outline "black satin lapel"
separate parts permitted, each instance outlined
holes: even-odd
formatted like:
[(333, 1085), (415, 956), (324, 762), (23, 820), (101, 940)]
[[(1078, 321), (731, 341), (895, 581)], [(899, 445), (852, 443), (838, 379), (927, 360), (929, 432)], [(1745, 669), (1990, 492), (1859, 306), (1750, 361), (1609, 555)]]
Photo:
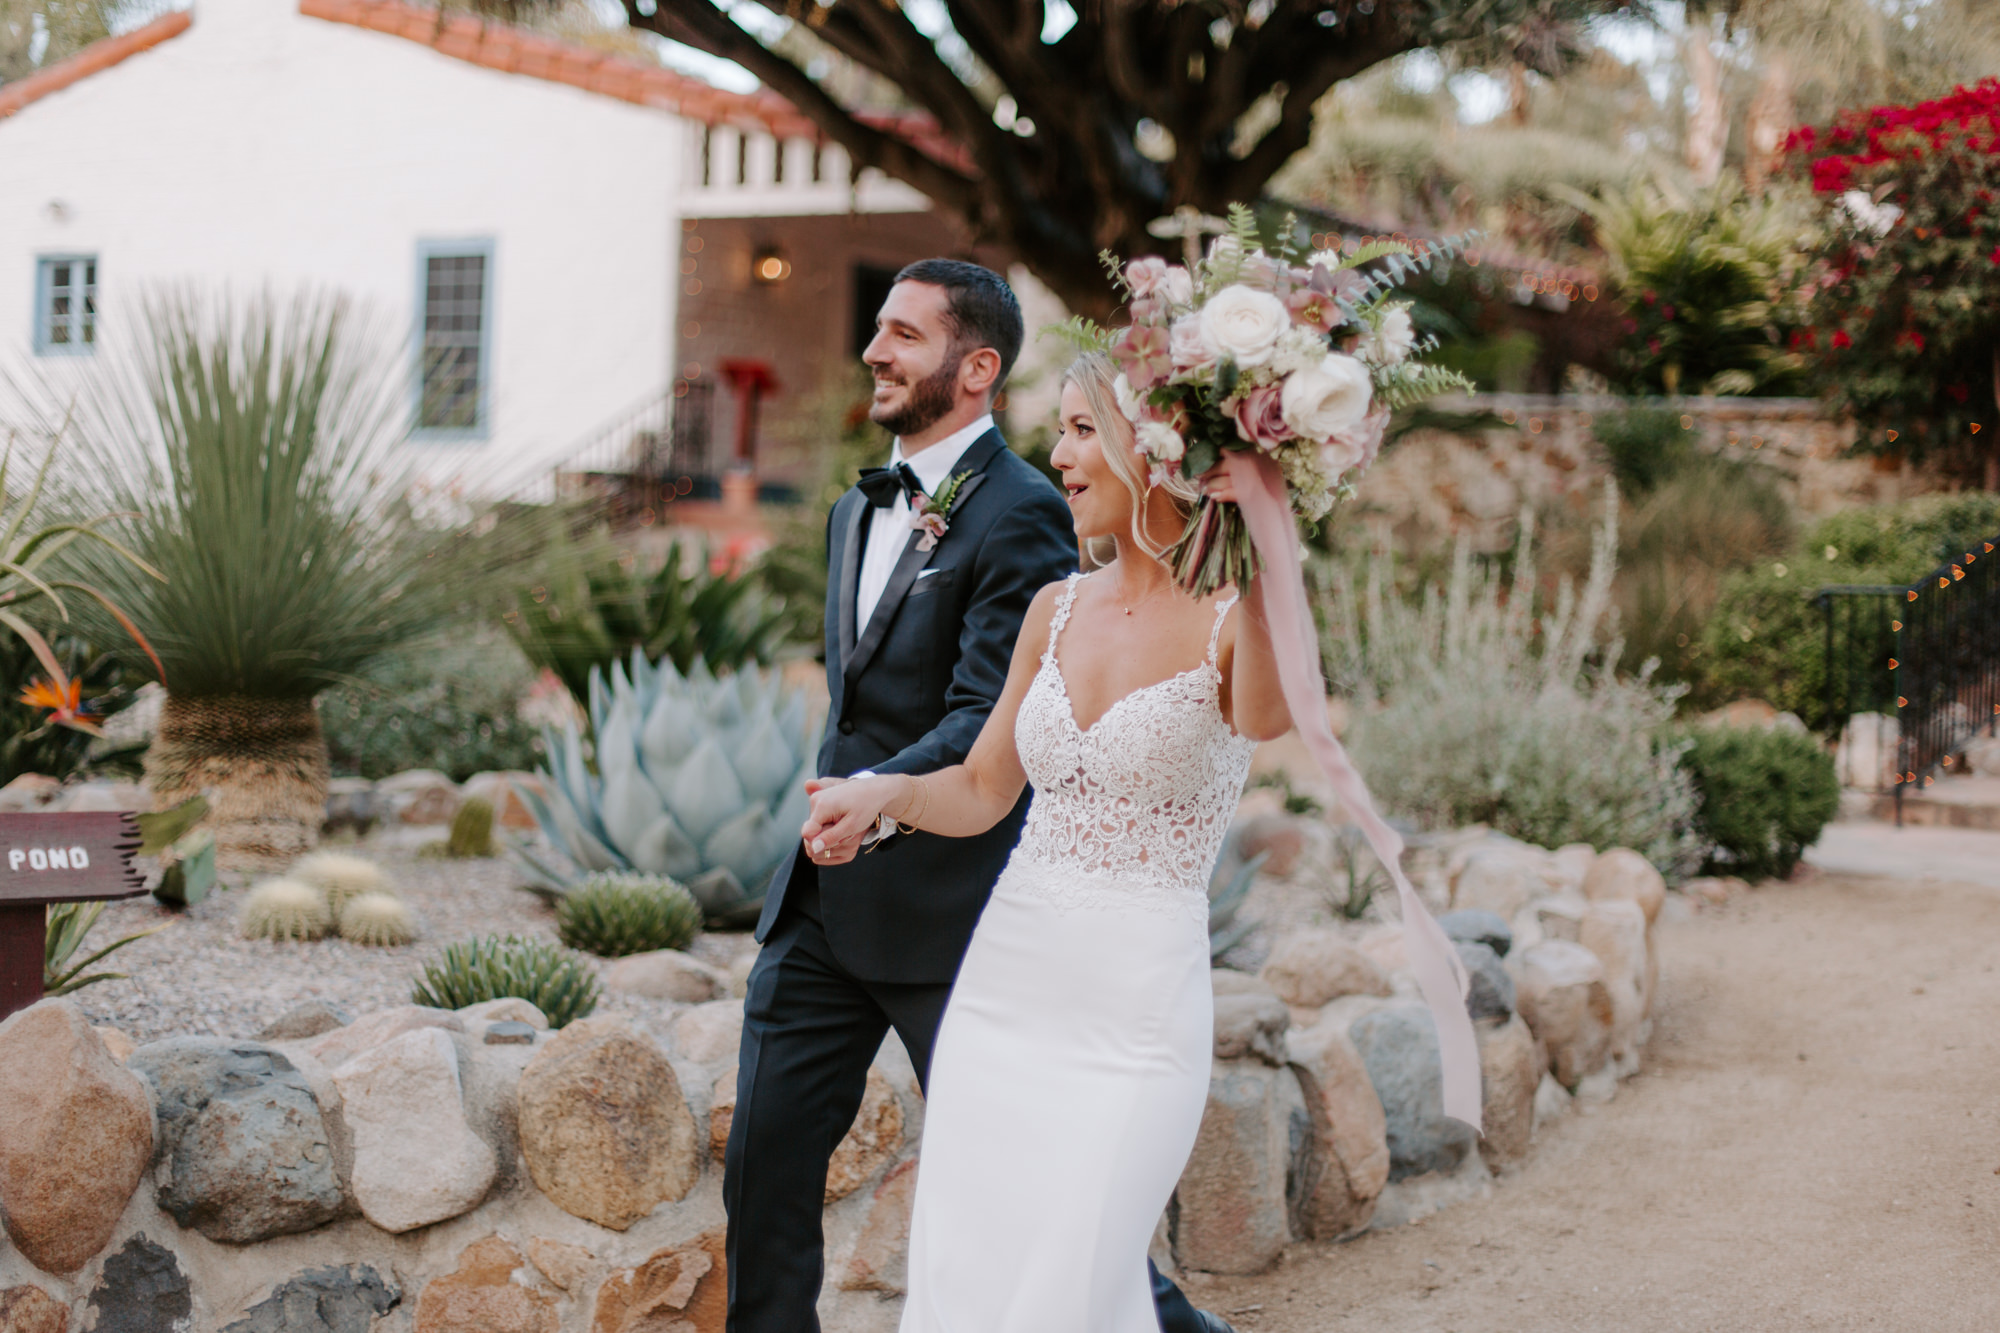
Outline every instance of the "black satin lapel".
[[(928, 564), (938, 547), (925, 551), (918, 548), (923, 534), (912, 531), (869, 622), (852, 652), (845, 657), (844, 680), (850, 687), (878, 648), (898, 608), (914, 583), (919, 572)], [(958, 513), (987, 477), (983, 471), (965, 477), (953, 502), (953, 514)], [(975, 463), (969, 452), (952, 475), (968, 472)], [(977, 461), (978, 466), (991, 459), (993, 451), (987, 450)], [(999, 439), (997, 431), (990, 436), (995, 440)]]
[(854, 658), (857, 636), (857, 591), (861, 560), (861, 526), (872, 512), (872, 507), (863, 500), (853, 504), (846, 520), (839, 576), (840, 582), (838, 640), (843, 669)]

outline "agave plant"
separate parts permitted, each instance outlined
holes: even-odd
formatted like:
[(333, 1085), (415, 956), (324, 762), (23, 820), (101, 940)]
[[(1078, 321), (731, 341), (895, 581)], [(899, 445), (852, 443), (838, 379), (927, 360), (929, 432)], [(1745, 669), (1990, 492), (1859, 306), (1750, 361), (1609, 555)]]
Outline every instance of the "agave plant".
[[(585, 738), (574, 722), (548, 740), (549, 765), (540, 771), (547, 798), (522, 790), (545, 835), (584, 871), (633, 871), (676, 878), (693, 893), (711, 924), (726, 926), (753, 923), (769, 878), (795, 841), (808, 809), (803, 783), (813, 775), (814, 754), (804, 691), (785, 688), (776, 673), (748, 668), (718, 679), (699, 659), (685, 676), (666, 659), (654, 665), (635, 649), (629, 665), (590, 673), (588, 708), (596, 771), (584, 761)], [(540, 868), (545, 887), (561, 892), (569, 879)]]
[(1210, 954), (1212, 960), (1219, 958), (1248, 936), (1257, 924), (1254, 920), (1238, 921), (1237, 917), (1256, 875), (1268, 857), (1268, 852), (1261, 852), (1246, 861), (1240, 857), (1238, 850), (1238, 827), (1232, 826), (1227, 835), (1208, 889)]

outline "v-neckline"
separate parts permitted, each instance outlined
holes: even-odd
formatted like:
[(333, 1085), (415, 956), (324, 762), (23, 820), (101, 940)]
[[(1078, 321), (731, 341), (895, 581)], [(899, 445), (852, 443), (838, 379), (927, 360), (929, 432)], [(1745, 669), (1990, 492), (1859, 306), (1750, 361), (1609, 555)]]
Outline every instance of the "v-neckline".
[(1063, 699), (1065, 720), (1081, 739), (1088, 739), (1103, 722), (1127, 702), (1146, 692), (1174, 684), (1189, 677), (1208, 671), (1216, 671), (1219, 677), (1219, 668), (1206, 660), (1194, 667), (1171, 676), (1136, 688), (1117, 698), (1087, 727), (1080, 724), (1077, 717), (1073, 698), (1069, 695), (1059, 657), (1052, 642), (1047, 655), (1047, 666), (1053, 669), (1057, 689)]

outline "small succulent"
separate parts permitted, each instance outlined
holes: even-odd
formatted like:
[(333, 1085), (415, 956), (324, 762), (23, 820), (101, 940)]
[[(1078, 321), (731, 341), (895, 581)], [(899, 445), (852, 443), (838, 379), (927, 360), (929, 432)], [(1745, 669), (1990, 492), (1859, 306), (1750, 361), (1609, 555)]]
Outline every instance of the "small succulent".
[(466, 859), (490, 857), (496, 854), (493, 832), (495, 814), (493, 803), (482, 797), (472, 797), (463, 802), (451, 823), (444, 850), (445, 856), (452, 859)]
[(406, 945), (414, 939), (416, 932), (413, 914), (403, 901), (390, 893), (373, 892), (357, 895), (345, 903), (339, 915), (338, 929), (340, 937), (352, 943), (370, 946), (387, 947)]
[(256, 886), (246, 898), (240, 922), (241, 933), (245, 938), (277, 940), (315, 940), (326, 934), (333, 924), (333, 916), (320, 889), (310, 884), (291, 879), (273, 879)]
[(320, 892), (329, 911), (337, 918), (347, 901), (362, 894), (388, 892), (389, 886), (386, 874), (373, 862), (362, 858), (335, 852), (317, 852), (303, 858), (292, 867), (289, 878), (313, 887)]
[(426, 965), (412, 992), (413, 1004), (452, 1009), (507, 996), (522, 998), (540, 1009), (555, 1029), (595, 1011), (601, 992), (599, 980), (587, 959), (545, 941), (490, 936), (449, 944), (436, 960)]
[(703, 909), (687, 889), (669, 877), (636, 874), (600, 873), (588, 876), (562, 898), (557, 909), (558, 932), (565, 944), (606, 958), (658, 950), (683, 948), (702, 927)]

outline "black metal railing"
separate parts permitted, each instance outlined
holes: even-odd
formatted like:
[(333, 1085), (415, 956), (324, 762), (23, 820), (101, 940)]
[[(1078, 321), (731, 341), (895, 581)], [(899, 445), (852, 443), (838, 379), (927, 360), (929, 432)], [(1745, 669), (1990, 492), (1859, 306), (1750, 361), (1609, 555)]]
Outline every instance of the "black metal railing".
[(1899, 824), (1904, 793), (1934, 781), (1937, 771), (1969, 740), (1983, 730), (1991, 735), (2000, 720), (2000, 536), (1980, 542), (1939, 567), (1933, 574), (1902, 591), (1895, 624), (1897, 638), (1893, 666), (1899, 727), (1898, 770), (1895, 781)]
[(1896, 609), (1907, 589), (1905, 585), (1838, 585), (1820, 588), (1814, 598), (1824, 617), (1824, 709), (1819, 728), (1831, 740), (1838, 741), (1855, 715), (1866, 713), (1893, 714), (1896, 688), (1892, 673), (1896, 652)]
[(668, 389), (649, 397), (587, 434), (551, 473), (552, 492), (563, 499), (587, 499), (602, 507), (603, 516), (615, 526), (658, 521), (673, 502), (701, 491), (710, 445), (714, 382), (679, 380)]

